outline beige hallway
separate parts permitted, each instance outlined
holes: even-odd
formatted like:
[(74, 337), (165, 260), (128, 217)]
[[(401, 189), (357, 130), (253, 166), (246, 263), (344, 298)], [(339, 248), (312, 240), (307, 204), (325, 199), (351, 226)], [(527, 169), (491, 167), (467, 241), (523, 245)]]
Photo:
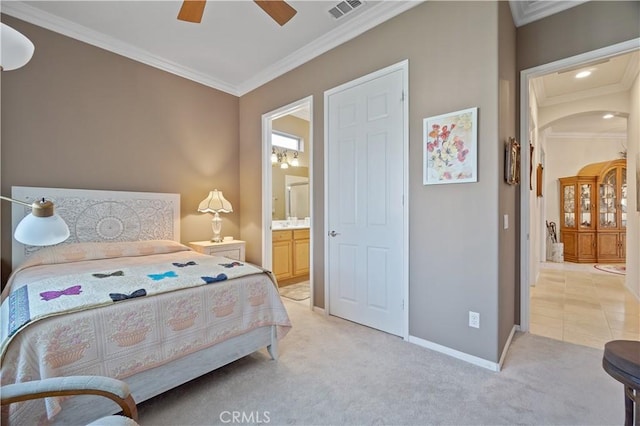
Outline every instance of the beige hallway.
[(564, 263), (542, 263), (539, 278), (535, 286), (531, 287), (530, 298), (530, 333), (568, 342), (602, 349), (606, 342), (614, 339), (640, 340), (640, 303), (624, 285), (625, 276), (601, 271), (594, 268), (593, 264)]

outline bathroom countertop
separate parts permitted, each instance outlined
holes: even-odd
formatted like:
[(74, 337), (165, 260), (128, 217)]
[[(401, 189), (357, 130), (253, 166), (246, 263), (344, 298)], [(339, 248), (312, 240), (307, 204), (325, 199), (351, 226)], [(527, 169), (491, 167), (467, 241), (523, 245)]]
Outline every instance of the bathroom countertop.
[(297, 229), (309, 229), (310, 225), (306, 225), (302, 224), (304, 225), (288, 225), (290, 226), (274, 225), (272, 227), (272, 231), (282, 230)]

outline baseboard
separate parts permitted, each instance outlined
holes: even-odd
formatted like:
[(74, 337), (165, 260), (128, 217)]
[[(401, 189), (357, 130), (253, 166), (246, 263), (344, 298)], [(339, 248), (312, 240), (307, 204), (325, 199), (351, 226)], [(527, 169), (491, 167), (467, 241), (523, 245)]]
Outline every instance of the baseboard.
[(512, 328), (508, 338), (504, 346), (498, 365), (498, 371), (500, 371), (501, 370), (509, 348), (516, 331), (518, 331), (520, 327), (518, 325), (514, 325)]
[(324, 315), (325, 313), (325, 309), (320, 307), (314, 306), (312, 306), (312, 311), (317, 312)]
[(494, 371), (499, 372), (501, 366), (497, 363), (459, 351), (430, 341), (413, 336), (409, 336), (408, 342), (436, 351), (478, 366)]

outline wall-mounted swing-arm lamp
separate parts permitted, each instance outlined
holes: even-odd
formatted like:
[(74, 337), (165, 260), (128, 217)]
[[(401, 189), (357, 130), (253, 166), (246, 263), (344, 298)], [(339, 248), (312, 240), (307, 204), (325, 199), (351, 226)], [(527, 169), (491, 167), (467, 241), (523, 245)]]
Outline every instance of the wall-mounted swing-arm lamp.
[(19, 242), (27, 245), (40, 246), (54, 245), (63, 242), (71, 235), (68, 226), (60, 216), (54, 213), (54, 203), (43, 198), (30, 204), (25, 202), (6, 197), (0, 195), (0, 199), (23, 205), (32, 208), (31, 213), (23, 218), (17, 226), (14, 235), (15, 239)]

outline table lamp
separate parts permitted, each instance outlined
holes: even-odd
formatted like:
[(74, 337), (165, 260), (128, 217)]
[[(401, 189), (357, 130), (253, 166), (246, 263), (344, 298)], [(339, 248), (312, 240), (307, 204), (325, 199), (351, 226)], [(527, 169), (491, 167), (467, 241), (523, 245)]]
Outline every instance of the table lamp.
[(31, 204), (6, 197), (0, 196), (1, 199), (26, 206), (31, 207), (31, 213), (24, 217), (17, 226), (14, 233), (14, 238), (19, 242), (23, 244), (35, 246), (43, 246), (54, 245), (63, 242), (69, 237), (70, 233), (68, 226), (60, 216), (54, 213), (54, 204), (50, 201), (43, 199), (36, 201)]
[(213, 236), (211, 241), (216, 242), (221, 242), (222, 240), (220, 235), (222, 226), (222, 220), (219, 215), (220, 212), (225, 213), (233, 212), (231, 203), (224, 198), (222, 191), (215, 190), (210, 191), (209, 195), (199, 204), (198, 211), (208, 213), (214, 213), (214, 216), (212, 220), (212, 224)]

